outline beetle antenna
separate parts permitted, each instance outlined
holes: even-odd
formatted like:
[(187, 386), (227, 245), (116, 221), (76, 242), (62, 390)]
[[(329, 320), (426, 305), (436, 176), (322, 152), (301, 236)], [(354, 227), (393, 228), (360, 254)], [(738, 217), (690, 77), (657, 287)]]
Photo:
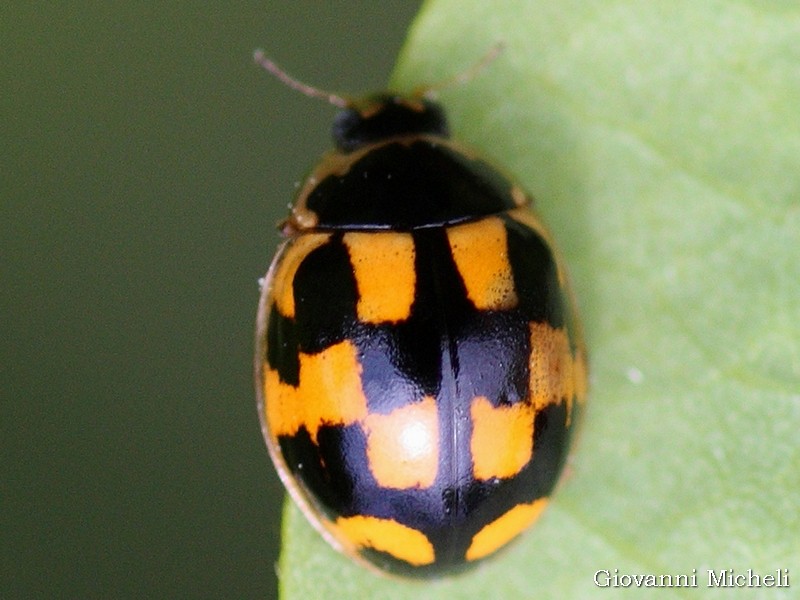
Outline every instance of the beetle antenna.
[(346, 108), (351, 104), (344, 98), (334, 93), (319, 89), (304, 83), (292, 77), (282, 69), (273, 61), (266, 56), (263, 51), (259, 49), (254, 52), (253, 57), (255, 62), (268, 72), (277, 78), (287, 86), (310, 97), (323, 99), (331, 104), (340, 108)]
[(441, 91), (453, 87), (462, 85), (472, 80), (483, 71), (500, 56), (505, 49), (506, 43), (501, 41), (494, 45), (483, 57), (466, 69), (449, 78), (432, 85), (425, 86), (419, 90), (420, 95), (430, 99), (436, 96)]

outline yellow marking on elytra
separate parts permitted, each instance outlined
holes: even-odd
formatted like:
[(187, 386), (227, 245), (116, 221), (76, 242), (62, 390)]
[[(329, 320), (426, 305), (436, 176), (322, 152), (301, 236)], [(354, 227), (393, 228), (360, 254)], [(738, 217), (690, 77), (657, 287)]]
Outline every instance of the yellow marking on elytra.
[(385, 232), (347, 232), (342, 239), (348, 250), (356, 281), (358, 292), (357, 315), (361, 321), (374, 324), (403, 321), (410, 316), (416, 288), (415, 249), (412, 236), (407, 233)]
[(471, 561), (482, 558), (496, 551), (534, 523), (538, 519), (548, 502), (547, 498), (541, 498), (529, 504), (520, 504), (514, 507), (497, 519), (485, 526), (474, 536), (471, 544), (466, 553), (466, 560)]
[(276, 438), (281, 435), (294, 435), (304, 426), (315, 444), (320, 426), (350, 425), (364, 419), (368, 413), (367, 404), (361, 381), (361, 366), (357, 358), (357, 350), (351, 341), (344, 341), (315, 354), (299, 353), (299, 383), (297, 387), (281, 382), (277, 371), (266, 368), (264, 387), (266, 419), (272, 436)]
[(439, 426), (436, 400), (432, 397), (425, 397), (422, 401), (410, 404), (394, 410), (387, 414), (369, 414), (364, 420), (363, 428), (367, 439), (367, 453), (370, 469), (380, 487), (396, 489), (425, 488), (433, 484), (437, 474), (439, 458)]
[(518, 302), (512, 271), (508, 256), (506, 227), (500, 218), (487, 218), (479, 221), (450, 227), (446, 229), (452, 256), (465, 286), (468, 298), (478, 310), (507, 310), (515, 307)]
[[(529, 323), (531, 351), (529, 363), (530, 377), (530, 392), (533, 405), (539, 410), (552, 403), (559, 403), (565, 396), (565, 387), (572, 387), (571, 356), (569, 349), (569, 342), (566, 333), (563, 329), (556, 329), (546, 323)], [(570, 390), (569, 396), (573, 395)]]
[(529, 323), (531, 351), (529, 363), (530, 379), (530, 398), (537, 411), (550, 404), (566, 401), (566, 426), (570, 425), (572, 413), (572, 405), (575, 398), (584, 398), (586, 391), (586, 369), (582, 357), (577, 365), (570, 348), (570, 343), (566, 329), (556, 329), (545, 323)]
[[(475, 397), (470, 407), (473, 430), (471, 440), (471, 448), (474, 478), (481, 480), (512, 477), (520, 472), (529, 462), (534, 451), (533, 433), (536, 414), (550, 405), (564, 402), (566, 406), (566, 427), (570, 427), (574, 400), (584, 402), (586, 391), (586, 370), (582, 354), (578, 353), (573, 357), (566, 329), (554, 328), (546, 323), (529, 323), (530, 332), (529, 387), (529, 396), (526, 402), (496, 407), (485, 397)], [(498, 442), (498, 432), (503, 432), (502, 444)]]
[(534, 407), (527, 403), (518, 403), (513, 405), (496, 407), (485, 397), (476, 397), (472, 402), (470, 409), (473, 428), (471, 440), (471, 452), (473, 459), (473, 474), (476, 479), (487, 480), (494, 478), (509, 478), (519, 473), (530, 461), (533, 451), (533, 434), (535, 415)]
[(329, 233), (307, 233), (298, 236), (290, 241), (288, 246), (282, 254), (274, 275), (270, 283), (277, 308), (282, 315), (288, 318), (295, 318), (295, 301), (293, 287), (294, 278), (299, 267), (309, 254), (326, 243), (331, 238)]
[(386, 553), (415, 566), (420, 566), (434, 563), (435, 555), (433, 546), (426, 536), (420, 531), (404, 525), (392, 519), (385, 519), (369, 516), (358, 515), (351, 517), (341, 517), (337, 519), (335, 526), (343, 537), (359, 548), (370, 548)]

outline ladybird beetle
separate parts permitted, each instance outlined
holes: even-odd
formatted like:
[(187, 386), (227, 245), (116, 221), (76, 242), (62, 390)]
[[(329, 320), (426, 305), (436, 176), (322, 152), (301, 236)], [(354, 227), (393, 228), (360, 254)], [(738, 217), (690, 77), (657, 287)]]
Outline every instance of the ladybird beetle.
[(269, 452), (288, 491), (309, 520), (331, 545), (363, 564), (400, 576), (423, 577), (455, 572), (494, 553), (536, 521), (547, 504), (565, 462), (586, 393), (585, 350), (564, 267), (546, 229), (529, 208), (529, 195), (478, 156), (450, 141), (443, 108), (427, 98), (383, 94), (343, 105), (332, 126), (335, 149), (326, 155), (301, 186), (283, 229), (285, 237), (263, 282), (257, 320), (255, 368), (259, 416)]

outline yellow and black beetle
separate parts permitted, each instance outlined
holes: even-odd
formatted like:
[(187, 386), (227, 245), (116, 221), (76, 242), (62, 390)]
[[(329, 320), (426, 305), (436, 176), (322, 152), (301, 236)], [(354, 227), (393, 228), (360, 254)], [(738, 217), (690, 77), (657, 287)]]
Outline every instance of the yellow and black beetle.
[(479, 157), (451, 142), (442, 107), (425, 98), (385, 94), (352, 103), (298, 84), (258, 54), (257, 60), (292, 86), (328, 98), (342, 107), (333, 124), (335, 147), (304, 181), (283, 229), (287, 239), (277, 252), (264, 282), (258, 314), (255, 366), (258, 409), (269, 452), (288, 490), (311, 522), (333, 546), (363, 563), (399, 575), (415, 577), (454, 572), (495, 552), (536, 520), (547, 503), (563, 467), (586, 392), (585, 350), (565, 271), (548, 232), (529, 208), (529, 196)]

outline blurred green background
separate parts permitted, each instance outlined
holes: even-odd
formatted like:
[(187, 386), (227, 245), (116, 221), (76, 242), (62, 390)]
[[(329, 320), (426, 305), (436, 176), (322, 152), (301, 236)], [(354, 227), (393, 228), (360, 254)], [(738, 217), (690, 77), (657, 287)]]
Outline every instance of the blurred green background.
[(0, 92), (2, 164), (0, 175), (0, 335), (2, 486), (0, 492), (1, 598), (274, 598), (282, 490), (268, 459), (257, 421), (252, 388), (252, 332), (258, 283), (279, 240), (274, 224), (284, 215), (296, 182), (328, 146), (333, 108), (287, 89), (252, 65), (252, 49), (262, 47), (292, 74), (321, 87), (359, 93), (384, 86), (419, 1), (325, 3), (306, 1), (214, 5), (200, 2), (6, 3), (0, 11)]

